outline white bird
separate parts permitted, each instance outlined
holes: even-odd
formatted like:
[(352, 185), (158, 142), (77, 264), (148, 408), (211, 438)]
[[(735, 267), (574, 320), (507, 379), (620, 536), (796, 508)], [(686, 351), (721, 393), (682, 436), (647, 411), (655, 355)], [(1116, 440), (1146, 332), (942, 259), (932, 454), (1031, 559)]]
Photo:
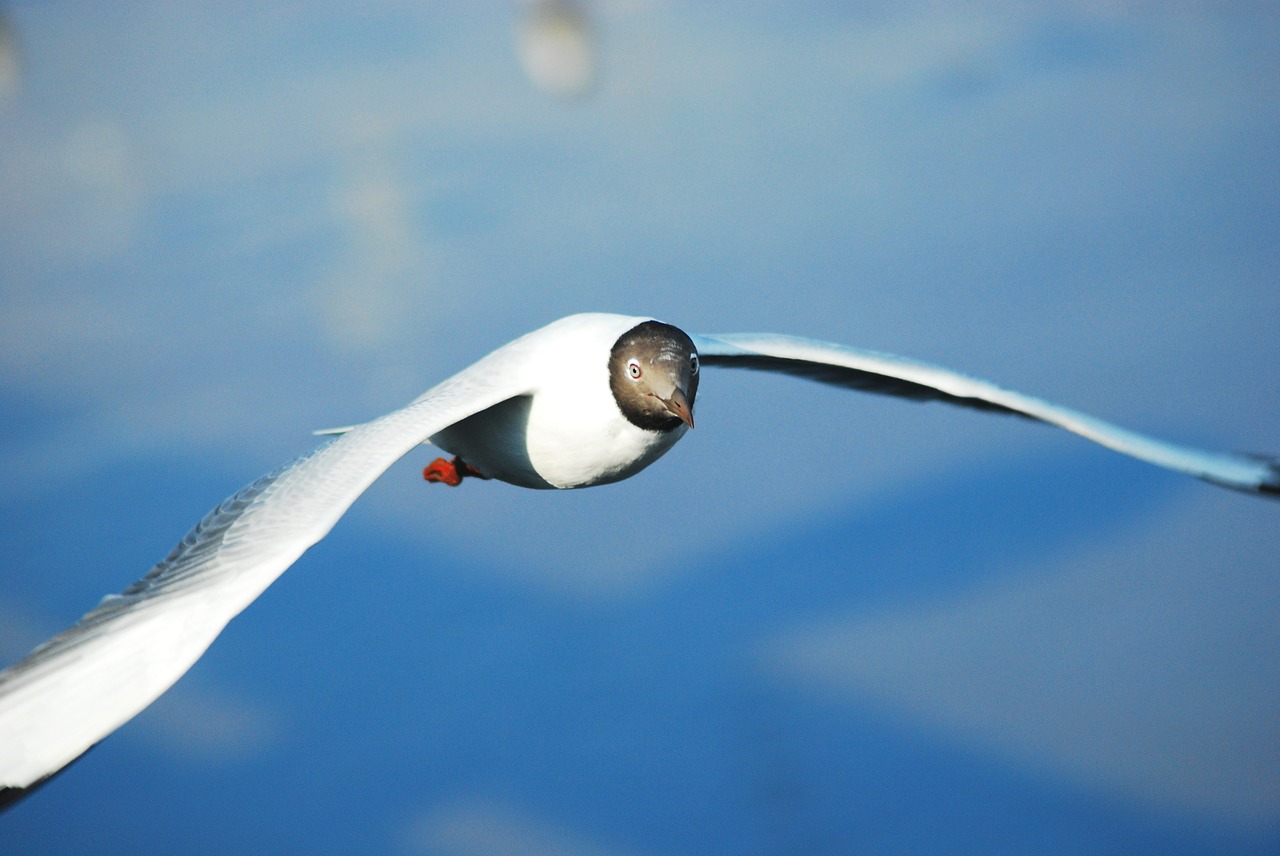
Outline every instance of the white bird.
[(0, 673), (0, 804), (11, 802), (56, 773), (152, 702), (184, 674), (230, 621), (327, 532), (369, 485), (406, 452), (427, 441), (457, 456), (452, 461), (436, 460), (424, 473), (429, 480), (456, 484), (469, 474), (533, 488), (579, 488), (626, 479), (660, 458), (694, 424), (693, 409), (702, 365), (783, 372), (853, 389), (1016, 414), (1056, 425), (1128, 455), (1237, 490), (1280, 497), (1280, 462), (1264, 457), (1204, 451), (1162, 442), (1068, 409), (948, 370), (898, 357), (802, 338), (773, 334), (687, 335), (678, 328), (643, 317), (583, 313), (565, 318), (505, 345), (403, 407), (367, 423), (326, 432), (341, 435), (249, 485), (212, 510), (151, 572)]

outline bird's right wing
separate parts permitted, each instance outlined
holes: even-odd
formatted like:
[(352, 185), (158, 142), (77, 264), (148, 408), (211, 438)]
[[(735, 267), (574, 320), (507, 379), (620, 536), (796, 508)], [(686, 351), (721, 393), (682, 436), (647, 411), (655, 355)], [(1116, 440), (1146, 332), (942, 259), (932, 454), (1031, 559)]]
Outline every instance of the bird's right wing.
[(787, 374), (852, 389), (922, 401), (934, 400), (967, 407), (1022, 416), (1058, 426), (1121, 453), (1236, 490), (1280, 497), (1280, 462), (1270, 457), (1210, 451), (1171, 443), (1133, 431), (1063, 406), (1001, 387), (996, 384), (941, 367), (892, 355), (807, 338), (771, 333), (738, 333), (692, 336), (703, 364), (710, 366), (753, 369)]
[(16, 800), (27, 789), (52, 775), (152, 702), (188, 670), (232, 618), (245, 608), (308, 548), (321, 539), (370, 484), (406, 452), (453, 423), (529, 390), (508, 345), (426, 393), (408, 406), (356, 427), (245, 487), (214, 509), (149, 573), (117, 595), (111, 595), (69, 629), (52, 638), (0, 674), (0, 805)]

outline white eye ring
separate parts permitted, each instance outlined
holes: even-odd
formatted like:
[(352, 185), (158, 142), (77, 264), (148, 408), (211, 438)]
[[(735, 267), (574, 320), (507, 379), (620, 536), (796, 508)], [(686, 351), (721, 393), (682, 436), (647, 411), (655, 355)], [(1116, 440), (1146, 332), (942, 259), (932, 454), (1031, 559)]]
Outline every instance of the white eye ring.
[(633, 359), (628, 362), (627, 369), (629, 376), (634, 380), (638, 380), (643, 374), (642, 369), (638, 361)]
[(699, 356), (695, 353), (690, 355), (691, 374), (695, 375), (698, 373), (700, 366)]

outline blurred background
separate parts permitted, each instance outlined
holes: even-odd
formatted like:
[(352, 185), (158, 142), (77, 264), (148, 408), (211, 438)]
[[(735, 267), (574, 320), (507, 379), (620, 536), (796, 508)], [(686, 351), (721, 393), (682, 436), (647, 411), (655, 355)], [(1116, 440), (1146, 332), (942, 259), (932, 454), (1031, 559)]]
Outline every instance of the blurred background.
[[(669, 2), (388, 3), (10, 3), (0, 10), (0, 649), (5, 664), (142, 574), (221, 498), (316, 443), (310, 430), (381, 415), (515, 336), (574, 311), (649, 314), (699, 333), (776, 329), (934, 361), (1176, 441), (1280, 454), (1280, 17), (1269, 4), (1102, 2), (877, 3)], [(1276, 854), (1280, 845), (1280, 507), (1151, 468), (1030, 422), (843, 392), (784, 378), (708, 370), (698, 398), (698, 428), (657, 465), (622, 485), (555, 494), (473, 481), (454, 491), (420, 481), (431, 448), (410, 454), (225, 633), (172, 692), (0, 820), (0, 848), (9, 853), (768, 854)]]

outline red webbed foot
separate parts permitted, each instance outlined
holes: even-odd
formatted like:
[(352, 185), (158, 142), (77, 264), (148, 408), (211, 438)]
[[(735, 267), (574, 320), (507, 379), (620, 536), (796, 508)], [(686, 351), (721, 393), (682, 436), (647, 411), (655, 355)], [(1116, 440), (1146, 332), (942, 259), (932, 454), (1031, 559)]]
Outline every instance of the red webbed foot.
[(426, 481), (436, 483), (441, 483), (454, 487), (458, 486), (465, 477), (485, 479), (489, 478), (455, 456), (451, 461), (439, 457), (424, 468), (423, 476)]

